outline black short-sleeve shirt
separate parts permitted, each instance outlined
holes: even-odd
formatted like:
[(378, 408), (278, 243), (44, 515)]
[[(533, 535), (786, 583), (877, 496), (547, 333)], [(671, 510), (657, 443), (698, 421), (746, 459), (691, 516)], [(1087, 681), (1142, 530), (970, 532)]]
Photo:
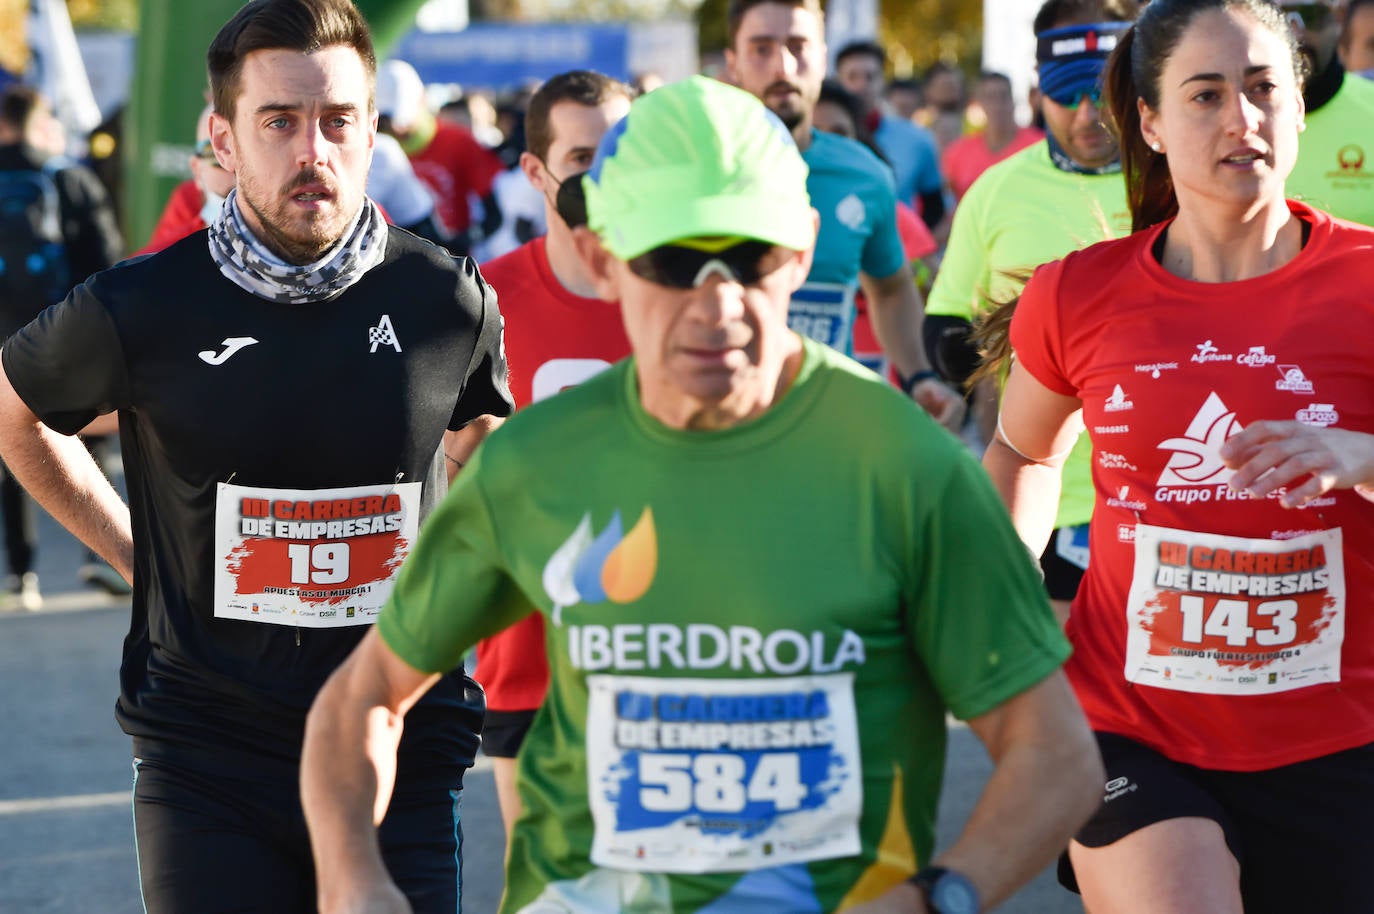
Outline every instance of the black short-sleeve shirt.
[[(423, 513), (443, 494), (442, 434), (484, 414), (508, 415), (513, 408), (506, 382), (501, 320), (494, 293), (472, 264), (393, 227), (384, 261), (331, 301), (288, 305), (252, 295), (221, 275), (202, 231), (151, 257), (130, 261), (96, 275), (13, 337), (3, 348), (3, 367), (22, 400), (51, 428), (71, 435), (99, 414), (118, 409), (135, 547), (133, 622), (125, 644), (117, 718), (134, 740), (266, 755), (293, 768), (298, 759), (305, 713), (324, 680), (360, 639), (366, 627), (316, 629), (214, 617), (214, 518), (218, 483), (277, 488), (318, 489), (421, 481)], [(429, 761), (469, 759), (476, 748), (482, 706), (481, 691), (458, 670), (438, 685), (408, 720), (403, 754)]]

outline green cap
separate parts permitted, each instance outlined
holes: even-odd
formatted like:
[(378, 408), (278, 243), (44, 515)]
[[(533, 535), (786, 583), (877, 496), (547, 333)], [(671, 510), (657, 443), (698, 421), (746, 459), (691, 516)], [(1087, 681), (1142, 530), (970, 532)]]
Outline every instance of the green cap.
[(625, 261), (666, 243), (703, 236), (743, 236), (803, 251), (814, 243), (813, 219), (806, 184), (808, 169), (784, 124), (753, 95), (710, 78), (697, 76), (658, 88), (634, 101), (627, 117), (608, 131), (599, 145), (592, 168), (583, 179), (589, 226), (615, 256)]

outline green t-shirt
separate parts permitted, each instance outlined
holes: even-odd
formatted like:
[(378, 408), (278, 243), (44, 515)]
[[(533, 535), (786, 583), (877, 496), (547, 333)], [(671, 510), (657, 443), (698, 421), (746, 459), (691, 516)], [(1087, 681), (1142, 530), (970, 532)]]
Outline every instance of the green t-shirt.
[(1299, 138), (1299, 155), (1294, 168), (1285, 184), (1286, 195), (1344, 219), (1374, 226), (1374, 82), (1347, 72), (1338, 93), (1319, 109), (1307, 112), (1305, 130)]
[[(993, 166), (975, 181), (956, 209), (948, 245), (926, 305), (927, 313), (973, 319), (991, 307), (1014, 299), (1035, 266), (1058, 259), (1089, 244), (1130, 234), (1131, 220), (1122, 175), (1076, 175), (1055, 167), (1043, 140)], [(1065, 464), (1055, 528), (1084, 524), (1090, 520), (1094, 502), (1091, 474), (1091, 446), (1087, 436), (1081, 436)]]
[(802, 371), (781, 401), (756, 420), (716, 433), (667, 429), (641, 409), (631, 360), (563, 394), (526, 409), (489, 438), (425, 528), (378, 623), (382, 637), (408, 664), (426, 671), (449, 670), (469, 646), (535, 609), (545, 615), (551, 688), (518, 757), (518, 781), (525, 812), (514, 829), (502, 911), (516, 913), (540, 898), (578, 902), (557, 910), (715, 912), (755, 909), (817, 913), (878, 896), (929, 858), (945, 748), (945, 714), (974, 718), (1042, 680), (1065, 660), (1069, 648), (1048, 611), (1040, 581), (985, 474), (963, 445), (869, 371), (809, 340)]

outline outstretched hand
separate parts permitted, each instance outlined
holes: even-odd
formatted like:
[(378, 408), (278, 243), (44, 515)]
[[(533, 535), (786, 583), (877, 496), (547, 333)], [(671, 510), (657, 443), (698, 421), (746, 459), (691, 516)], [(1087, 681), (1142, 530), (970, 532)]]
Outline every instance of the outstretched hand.
[(938, 379), (930, 378), (915, 385), (912, 389), (912, 398), (941, 425), (953, 432), (957, 433), (962, 425), (966, 410), (966, 404), (962, 395)]
[(1246, 490), (1254, 497), (1264, 497), (1282, 488), (1288, 489), (1279, 500), (1287, 508), (1300, 507), (1332, 489), (1355, 488), (1363, 496), (1374, 501), (1374, 435), (1335, 428), (1320, 428), (1293, 421), (1260, 421), (1251, 424), (1223, 445), (1220, 454), (1226, 465), (1237, 472), (1229, 483), (1234, 490)]

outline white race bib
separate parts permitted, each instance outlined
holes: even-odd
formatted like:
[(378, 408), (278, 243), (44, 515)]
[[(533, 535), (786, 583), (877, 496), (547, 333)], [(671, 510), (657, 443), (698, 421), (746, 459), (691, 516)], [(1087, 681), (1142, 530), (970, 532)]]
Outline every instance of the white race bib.
[(788, 325), (791, 330), (843, 352), (849, 352), (855, 305), (855, 291), (853, 287), (841, 284), (807, 283), (792, 294), (789, 306)]
[(412, 483), (313, 490), (275, 489), (219, 484), (215, 520), (215, 617), (314, 628), (340, 627), (372, 623), (393, 589), (395, 575), (418, 534), (421, 483)]
[(1323, 683), (1339, 683), (1346, 597), (1343, 570), (1342, 535), (1339, 529), (1314, 532), (1286, 540), (1251, 539), (1189, 532), (1138, 524), (1135, 535), (1135, 567), (1128, 603), (1125, 679), (1138, 684), (1196, 693), (1243, 695), (1275, 693)]
[(590, 858), (596, 865), (631, 871), (697, 873), (747, 870), (858, 854), (862, 788), (852, 673), (767, 679), (721, 680), (595, 675), (588, 677), (587, 757), (589, 797), (596, 829)]

